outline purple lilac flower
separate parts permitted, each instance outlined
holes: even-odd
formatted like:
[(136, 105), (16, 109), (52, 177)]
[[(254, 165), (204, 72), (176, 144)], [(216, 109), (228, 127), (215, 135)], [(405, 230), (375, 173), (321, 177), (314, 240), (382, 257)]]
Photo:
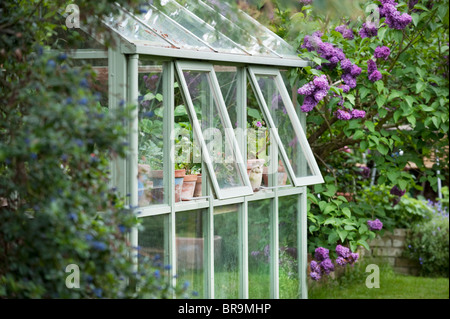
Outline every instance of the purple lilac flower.
[(329, 87), (329, 83), (325, 74), (320, 76), (316, 77), (310, 82), (304, 85), (298, 89), (298, 93), (305, 96), (305, 98), (302, 106), (301, 107), (302, 112), (308, 112), (312, 110), (328, 93)]
[(336, 248), (336, 252), (338, 255), (339, 256), (343, 258), (348, 258), (350, 255), (350, 249), (341, 245), (337, 245)]
[(364, 22), (362, 26), (360, 30), (359, 29), (359, 34), (361, 38), (370, 38), (378, 35), (378, 30), (377, 26), (373, 23), (367, 22), (368, 23)]
[(378, 71), (377, 67), (376, 62), (371, 59), (369, 59), (368, 62), (368, 69), (367, 67), (368, 73), (368, 77), (370, 81), (375, 82), (382, 79), (382, 74)]
[(351, 112), (352, 118), (364, 118), (366, 114), (367, 113), (363, 110), (361, 110), (353, 109)]
[(316, 32), (310, 36), (308, 35), (304, 37), (303, 43), (301, 47), (306, 49), (310, 52), (315, 51), (323, 58), (329, 61), (329, 63), (324, 63), (323, 66), (327, 66), (328, 68), (333, 69), (336, 67), (338, 62), (345, 59), (345, 55), (341, 48), (335, 48), (331, 43), (323, 42), (321, 38), (322, 34), (321, 32)]
[(338, 257), (336, 260), (336, 263), (341, 266), (345, 266), (347, 264), (347, 260), (346, 259), (342, 257)]
[(342, 89), (344, 93), (348, 93), (350, 91), (350, 87), (348, 85), (342, 84), (343, 85), (339, 85), (339, 89), (340, 88)]
[(341, 78), (345, 84), (346, 85), (350, 88), (352, 88), (356, 87), (356, 77), (360, 75), (362, 71), (362, 69), (355, 64), (353, 64), (349, 59), (345, 59), (341, 61), (341, 68), (343, 71), (343, 75), (342, 73)]
[(333, 271), (334, 271), (334, 265), (330, 258), (327, 258), (321, 262), (320, 265), (324, 273), (328, 274)]
[(382, 59), (387, 60), (391, 52), (389, 48), (385, 46), (379, 46), (375, 49), (374, 56), (375, 58), (379, 58)]
[(370, 230), (381, 230), (383, 226), (382, 222), (378, 219), (374, 220), (368, 220), (367, 223), (369, 227)]
[(358, 259), (359, 258), (359, 254), (357, 253), (351, 253), (349, 259), (349, 263), (351, 264), (355, 263)]
[(262, 128), (262, 124), (261, 121), (257, 121), (256, 124), (256, 126), (260, 128), (261, 126)]
[(369, 75), (368, 79), (373, 82), (374, 82), (378, 81), (382, 79), (382, 74), (377, 70), (375, 71)]
[(305, 97), (303, 104), (301, 107), (301, 111), (304, 112), (308, 112), (312, 110), (318, 103), (313, 96), (308, 95), (308, 96)]
[(343, 38), (351, 40), (355, 38), (354, 37), (353, 30), (352, 29), (347, 27), (347, 25), (341, 25), (337, 27), (336, 26), (335, 30), (343, 35)]
[(310, 264), (310, 266), (311, 272), (315, 272), (316, 273), (321, 274), (321, 269), (318, 263), (314, 260), (312, 260)]
[(404, 30), (408, 24), (412, 22), (412, 18), (409, 14), (405, 13), (401, 14), (396, 8), (394, 4), (388, 3), (387, 3), (383, 5), (382, 9), (380, 9), (380, 14), (382, 11), (382, 15), (386, 17), (385, 22), (391, 29)]
[(321, 247), (319, 247), (315, 249), (315, 259), (319, 261), (322, 261), (329, 258), (329, 250), (325, 248)]
[(313, 0), (299, 0), (299, 2), (306, 5), (311, 4)]
[(313, 280), (317, 281), (321, 279), (321, 275), (315, 272), (311, 272), (310, 275), (310, 276)]
[(395, 195), (400, 197), (404, 195), (406, 192), (406, 190), (401, 191), (397, 186), (398, 185), (394, 185), (390, 191), (390, 194)]
[(341, 78), (345, 84), (349, 86), (351, 88), (355, 88), (356, 86), (356, 78), (349, 73), (346, 73), (342, 74)]
[(351, 113), (344, 109), (339, 109), (333, 114), (340, 120), (350, 120), (352, 117)]

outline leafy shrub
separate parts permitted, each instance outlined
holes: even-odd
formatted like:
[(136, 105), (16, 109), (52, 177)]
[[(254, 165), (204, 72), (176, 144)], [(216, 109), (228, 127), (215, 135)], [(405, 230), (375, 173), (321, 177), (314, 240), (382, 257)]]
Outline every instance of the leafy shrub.
[(449, 220), (448, 209), (442, 209), (440, 203), (433, 204), (434, 214), (431, 219), (413, 226), (407, 238), (407, 249), (404, 254), (420, 264), (420, 274), (424, 276), (437, 277), (449, 277)]
[(406, 193), (400, 197), (390, 193), (391, 187), (382, 184), (366, 188), (357, 199), (357, 201), (350, 203), (352, 211), (358, 214), (365, 214), (372, 217), (373, 219), (378, 218), (383, 222), (384, 228), (391, 231), (395, 228), (408, 228), (422, 221), (424, 218), (432, 216), (433, 212), (432, 208), (428, 205), (426, 200), (422, 197), (416, 198), (411, 197)]

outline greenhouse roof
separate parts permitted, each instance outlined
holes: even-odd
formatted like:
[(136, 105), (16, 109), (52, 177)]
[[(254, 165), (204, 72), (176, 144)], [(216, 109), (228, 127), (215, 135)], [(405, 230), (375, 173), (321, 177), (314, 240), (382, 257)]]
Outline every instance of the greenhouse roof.
[(148, 4), (142, 6), (139, 14), (134, 14), (121, 6), (121, 14), (117, 16), (111, 16), (105, 23), (123, 39), (121, 52), (131, 54), (135, 53), (202, 60), (298, 67), (307, 66), (307, 62), (299, 58), (294, 48), (270, 30), (242, 11), (234, 9), (226, 3), (219, 3), (215, 0), (184, 0), (182, 5), (180, 0), (161, 0), (160, 4), (156, 5)]

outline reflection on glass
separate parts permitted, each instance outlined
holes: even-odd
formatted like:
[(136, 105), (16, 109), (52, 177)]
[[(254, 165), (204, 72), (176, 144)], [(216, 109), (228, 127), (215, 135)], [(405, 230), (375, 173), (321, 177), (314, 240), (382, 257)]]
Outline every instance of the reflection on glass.
[(209, 0), (203, 1), (213, 8), (223, 16), (227, 18), (232, 23), (237, 25), (241, 30), (245, 30), (255, 38), (264, 46), (284, 56), (298, 57), (298, 56), (293, 47), (291, 46), (281, 38), (244, 12), (233, 7), (225, 1)]
[(220, 111), (217, 98), (211, 88), (211, 83), (210, 74), (206, 72), (189, 71), (185, 71), (184, 75), (188, 88), (189, 93), (197, 116), (212, 164), (215, 175), (220, 188), (224, 189), (244, 186), (243, 179), (238, 169), (237, 162), (232, 140), (234, 132), (232, 127), (226, 127), (225, 115)]
[(152, 6), (148, 6), (145, 8), (141, 5), (141, 10), (146, 12), (139, 15), (139, 18), (147, 24), (152, 27), (153, 31), (157, 33), (162, 37), (177, 47), (181, 47), (184, 49), (190, 49), (210, 52), (214, 51), (209, 48), (197, 38), (191, 34), (191, 30), (184, 28), (169, 18), (163, 13), (158, 11)]
[(137, 40), (141, 41), (145, 41), (147, 45), (165, 47), (172, 47), (169, 43), (157, 35), (142, 23), (138, 21), (130, 15), (124, 12), (123, 11), (120, 15), (112, 16), (107, 19), (106, 23), (120, 34), (125, 37), (131, 42), (133, 43)]
[(165, 225), (169, 216), (170, 215), (161, 215), (157, 216), (147, 217), (140, 219), (143, 229), (139, 231), (138, 241), (139, 251), (140, 255), (156, 262), (158, 265), (167, 269), (168, 261), (168, 234), (165, 229), (166, 229)]
[(254, 299), (270, 299), (270, 229), (269, 225), (271, 205), (271, 199), (249, 202), (248, 207), (248, 252), (249, 250), (248, 262), (249, 298)]
[(203, 298), (204, 294), (203, 283), (204, 285), (204, 269), (205, 265), (204, 254), (204, 241), (202, 213), (201, 209), (196, 211), (184, 212), (176, 214), (176, 246), (178, 283), (185, 283), (190, 285), (189, 287), (194, 291), (199, 298)]
[(239, 247), (238, 224), (238, 205), (231, 205), (229, 206), (222, 206), (214, 208), (214, 253), (215, 257), (214, 264), (214, 276), (215, 298), (222, 299), (228, 298), (235, 299), (239, 298)]
[(201, 19), (175, 1), (168, 1), (162, 6), (157, 7), (163, 12), (183, 27), (191, 32), (200, 39), (204, 41), (218, 51), (224, 53), (245, 54), (245, 52), (239, 49), (237, 45), (223, 34), (219, 33), (211, 26), (207, 24)]
[(183, 6), (212, 27), (218, 32), (227, 35), (233, 42), (237, 43), (247, 52), (253, 55), (273, 57), (277, 57), (277, 55), (272, 53), (269, 49), (263, 46), (258, 39), (245, 29), (240, 27), (221, 14), (220, 10), (215, 9), (200, 1), (190, 1)]
[(264, 75), (257, 75), (256, 78), (259, 86), (261, 90), (270, 113), (276, 127), (282, 143), (295, 175), (297, 178), (309, 176), (313, 175), (307, 161), (301, 145), (291, 121), (275, 81), (276, 76)]
[(299, 298), (299, 285), (298, 266), (297, 221), (297, 209), (298, 195), (292, 195), (294, 196), (280, 197), (279, 200), (279, 213), (278, 215), (279, 223), (279, 295), (280, 299), (294, 299)]
[(146, 206), (154, 204), (160, 204), (164, 202), (163, 167), (163, 110), (162, 65), (146, 59), (141, 59), (139, 67), (139, 132), (138, 155), (138, 194), (139, 206)]

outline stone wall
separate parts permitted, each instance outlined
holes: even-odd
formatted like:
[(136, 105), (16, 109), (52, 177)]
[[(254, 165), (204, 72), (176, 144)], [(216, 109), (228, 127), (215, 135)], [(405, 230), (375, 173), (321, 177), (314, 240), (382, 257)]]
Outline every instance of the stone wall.
[(369, 241), (370, 251), (365, 250), (364, 258), (373, 258), (390, 264), (396, 272), (411, 275), (417, 275), (419, 270), (419, 265), (410, 259), (403, 256), (403, 252), (406, 247), (406, 239), (407, 229), (395, 229), (392, 233), (386, 231), (382, 237), (378, 235), (374, 240)]

